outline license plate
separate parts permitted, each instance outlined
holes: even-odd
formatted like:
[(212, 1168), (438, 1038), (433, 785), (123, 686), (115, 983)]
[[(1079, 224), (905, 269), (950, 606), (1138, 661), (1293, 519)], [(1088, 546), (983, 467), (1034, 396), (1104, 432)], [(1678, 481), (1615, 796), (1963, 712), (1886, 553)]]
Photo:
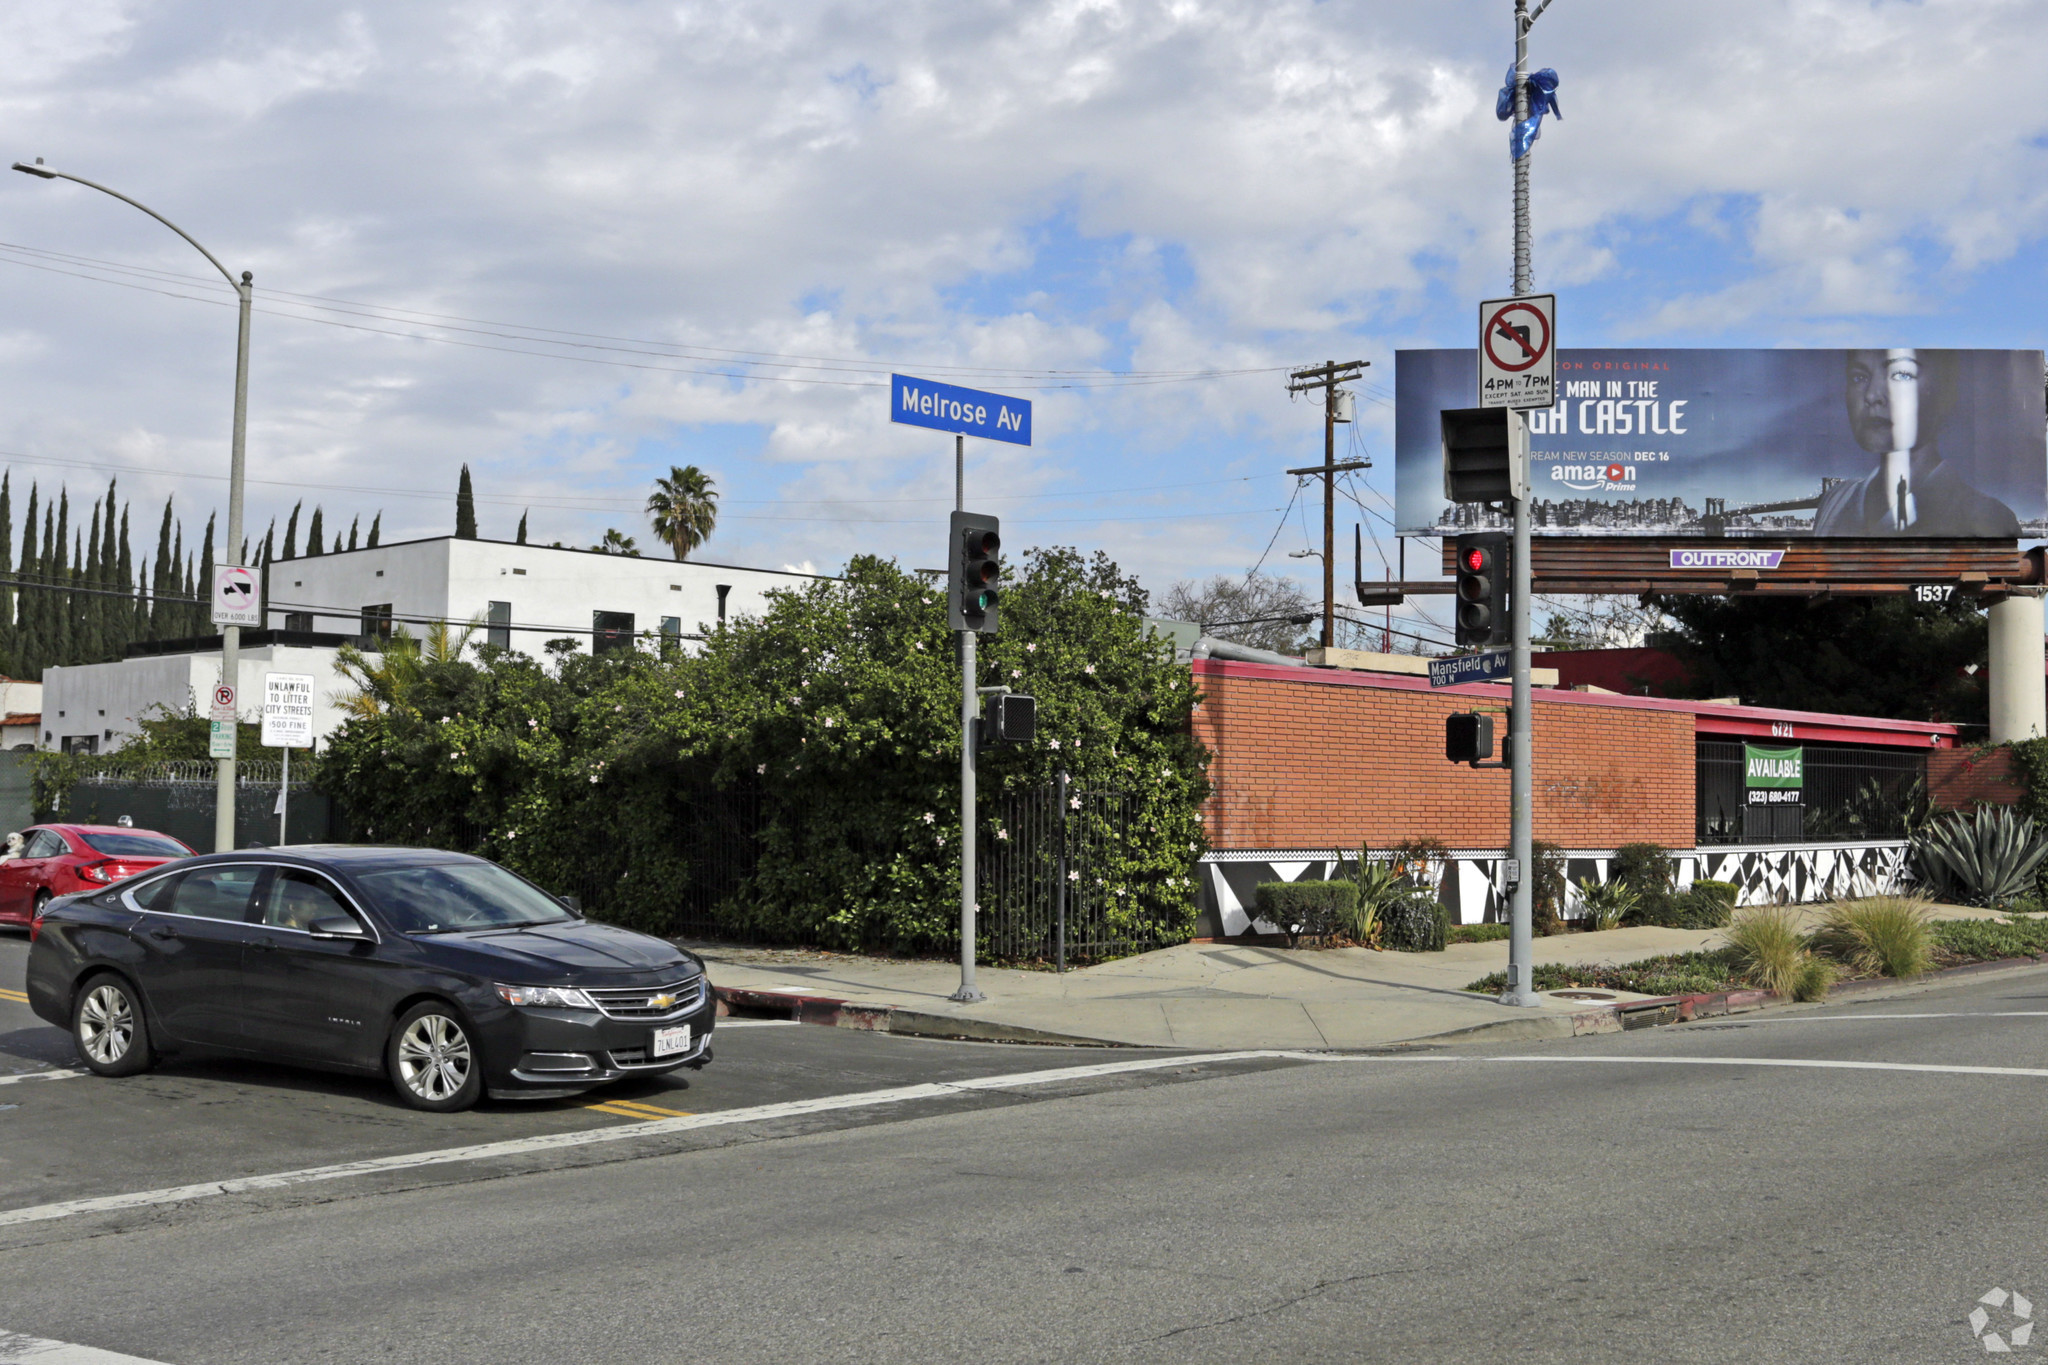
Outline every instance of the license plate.
[(663, 1057), (688, 1052), (691, 1046), (691, 1027), (687, 1025), (654, 1029), (651, 1052), (654, 1057)]

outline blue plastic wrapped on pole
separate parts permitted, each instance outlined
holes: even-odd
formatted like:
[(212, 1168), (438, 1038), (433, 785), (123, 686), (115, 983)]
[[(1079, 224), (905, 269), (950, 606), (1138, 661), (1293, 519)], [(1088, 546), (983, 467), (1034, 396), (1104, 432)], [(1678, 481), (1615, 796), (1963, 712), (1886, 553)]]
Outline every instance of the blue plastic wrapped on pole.
[[(1540, 133), (1542, 119), (1546, 113), (1562, 118), (1556, 95), (1559, 78), (1554, 69), (1545, 68), (1526, 76), (1528, 117), (1512, 126), (1510, 134), (1511, 160), (1518, 160), (1525, 156)], [(1508, 70), (1504, 85), (1497, 98), (1496, 118), (1503, 121), (1512, 119), (1515, 105), (1515, 75), (1512, 65)]]

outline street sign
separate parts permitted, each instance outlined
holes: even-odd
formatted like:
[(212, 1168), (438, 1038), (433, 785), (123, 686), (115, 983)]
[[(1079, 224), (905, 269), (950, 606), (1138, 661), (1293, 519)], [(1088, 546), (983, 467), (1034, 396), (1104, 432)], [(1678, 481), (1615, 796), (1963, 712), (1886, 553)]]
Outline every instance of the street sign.
[(310, 748), (313, 742), (313, 675), (267, 673), (261, 725), (261, 743), (267, 747)]
[(1510, 654), (1506, 651), (1487, 651), (1479, 653), (1429, 661), (1429, 680), (1432, 687), (1441, 687), (1489, 680), (1506, 676), (1510, 673)]
[(233, 720), (215, 720), (210, 721), (208, 758), (213, 759), (230, 759), (236, 757), (236, 726)]
[(262, 627), (263, 619), (259, 578), (255, 570), (243, 566), (218, 564), (214, 565), (211, 624)]
[(1031, 442), (1032, 402), (898, 374), (891, 374), (891, 419), (895, 422), (1029, 446)]
[(230, 685), (223, 683), (214, 685), (211, 696), (209, 718), (216, 721), (235, 721), (237, 714), (237, 700), (236, 689)]
[(1556, 401), (1555, 295), (1532, 295), (1518, 298), (1490, 300), (1480, 304), (1479, 367), (1479, 406), (1484, 408), (1549, 409)]

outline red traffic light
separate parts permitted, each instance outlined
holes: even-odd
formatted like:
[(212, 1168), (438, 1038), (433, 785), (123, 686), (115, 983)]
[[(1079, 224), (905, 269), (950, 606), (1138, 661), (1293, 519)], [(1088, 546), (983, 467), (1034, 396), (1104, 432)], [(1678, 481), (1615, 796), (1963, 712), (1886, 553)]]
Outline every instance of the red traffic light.
[(1488, 566), (1488, 554), (1484, 548), (1475, 546), (1467, 548), (1463, 557), (1463, 565), (1467, 572), (1477, 574), (1485, 572)]

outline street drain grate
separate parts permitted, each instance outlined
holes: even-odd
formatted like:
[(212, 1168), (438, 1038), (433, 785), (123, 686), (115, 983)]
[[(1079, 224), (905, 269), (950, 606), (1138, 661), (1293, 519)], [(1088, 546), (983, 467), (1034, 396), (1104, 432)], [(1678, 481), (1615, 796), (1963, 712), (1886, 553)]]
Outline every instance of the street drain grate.
[(1615, 994), (1595, 991), (1579, 990), (1557, 990), (1549, 993), (1555, 997), (1563, 999), (1582, 1000), (1610, 1001), (1618, 998)]

